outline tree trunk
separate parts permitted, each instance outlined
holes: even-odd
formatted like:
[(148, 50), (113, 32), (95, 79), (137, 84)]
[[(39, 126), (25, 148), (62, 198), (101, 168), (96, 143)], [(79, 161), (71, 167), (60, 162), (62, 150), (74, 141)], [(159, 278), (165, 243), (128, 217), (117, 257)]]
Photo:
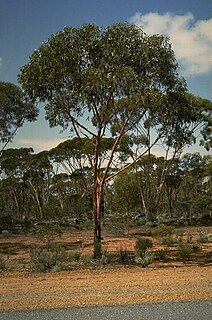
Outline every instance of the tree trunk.
[(102, 236), (101, 227), (102, 208), (103, 194), (103, 187), (101, 186), (96, 186), (98, 187), (94, 188), (93, 199), (93, 207), (94, 227), (94, 258), (96, 259), (100, 259), (102, 254), (101, 245)]

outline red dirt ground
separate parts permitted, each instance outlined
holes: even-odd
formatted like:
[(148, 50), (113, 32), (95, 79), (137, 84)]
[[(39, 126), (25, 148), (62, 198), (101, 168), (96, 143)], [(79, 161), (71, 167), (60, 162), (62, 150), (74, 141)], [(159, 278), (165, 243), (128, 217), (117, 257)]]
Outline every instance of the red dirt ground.
[[(197, 300), (207, 300), (212, 299), (212, 267), (211, 259), (212, 243), (201, 244), (202, 250), (192, 256), (192, 260), (185, 264), (177, 258), (176, 247), (167, 248), (171, 251), (170, 257), (166, 262), (156, 261), (147, 268), (142, 268), (138, 266), (114, 264), (103, 266), (84, 265), (80, 264), (71, 266), (68, 271), (57, 272), (45, 274), (33, 272), (30, 262), (29, 245), (42, 242), (34, 238), (22, 235), (16, 235), (9, 238), (0, 237), (0, 248), (6, 260), (8, 270), (0, 274), (0, 310), (48, 308), (78, 306), (109, 305), (147, 302)], [(140, 229), (131, 229), (129, 235), (125, 236), (109, 228), (104, 230), (103, 248), (109, 252), (118, 252), (121, 247), (133, 252)], [(73, 229), (63, 234), (61, 238), (55, 240), (70, 250), (78, 251), (82, 250), (82, 243), (86, 244), (82, 254), (91, 254), (93, 250), (92, 241), (92, 230), (77, 230)], [(200, 230), (212, 234), (212, 227), (183, 228), (184, 239), (189, 230), (193, 236), (192, 242), (196, 243)], [(151, 250), (160, 249), (159, 238), (152, 238), (154, 245)]]

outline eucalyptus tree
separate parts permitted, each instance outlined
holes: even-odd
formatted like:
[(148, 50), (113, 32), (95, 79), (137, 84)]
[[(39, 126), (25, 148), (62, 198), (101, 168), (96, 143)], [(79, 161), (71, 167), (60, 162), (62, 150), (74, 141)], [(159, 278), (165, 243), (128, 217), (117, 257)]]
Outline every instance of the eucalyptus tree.
[(29, 194), (25, 183), (23, 178), (28, 169), (29, 161), (30, 156), (33, 151), (33, 148), (26, 148), (14, 149), (10, 148), (10, 149), (3, 150), (0, 159), (0, 178), (1, 186), (0, 190), (2, 199), (2, 214), (9, 214), (15, 218), (22, 219), (28, 210), (27, 206), (29, 203)]
[(53, 170), (51, 162), (49, 158), (48, 151), (43, 151), (39, 153), (31, 155), (29, 159), (29, 163), (28, 164), (27, 169), (23, 176), (23, 179), (26, 185), (30, 192), (31, 198), (35, 208), (36, 208), (36, 217), (40, 219), (44, 219), (45, 207), (48, 206), (50, 198), (53, 173)]
[(106, 203), (107, 211), (110, 212), (115, 220), (124, 223), (125, 233), (128, 233), (129, 229), (130, 223), (137, 214), (142, 211), (142, 207), (141, 203), (139, 185), (137, 179), (137, 173), (130, 170), (123, 172), (114, 178), (114, 182), (106, 194)]
[(207, 174), (206, 158), (200, 155), (197, 151), (196, 153), (188, 153), (182, 156), (180, 163), (181, 175), (182, 180), (179, 187), (178, 196), (178, 210), (181, 210), (181, 214), (183, 215), (191, 221), (192, 217), (194, 218), (201, 215), (208, 210), (211, 205), (210, 196), (208, 196), (211, 191), (207, 190), (207, 181), (209, 181)]
[(168, 206), (169, 212), (170, 217), (173, 218), (174, 214), (178, 213), (177, 212), (176, 207), (177, 196), (183, 179), (183, 173), (180, 167), (181, 162), (181, 158), (175, 158), (168, 161), (170, 164), (169, 169), (165, 177), (165, 189), (167, 197)]
[(22, 126), (25, 120), (29, 121), (33, 121), (36, 119), (38, 111), (36, 107), (32, 103), (28, 101), (23, 91), (17, 86), (13, 84), (0, 81), (0, 142), (4, 143), (3, 149), (5, 148), (9, 141), (11, 141), (16, 132), (18, 128)]
[(1, 186), (2, 194), (4, 194), (5, 204), (5, 208), (11, 208), (12, 215), (21, 219), (25, 216), (29, 217), (29, 211), (35, 217), (43, 218), (43, 208), (49, 201), (52, 173), (52, 166), (48, 156), (48, 152), (41, 152), (37, 154), (33, 154), (33, 148), (28, 148), (12, 149), (3, 150), (0, 159)]
[[(190, 122), (196, 119), (191, 103), (186, 94), (186, 86), (184, 80), (178, 76), (175, 56), (168, 39), (160, 35), (147, 36), (139, 27), (125, 23), (118, 23), (101, 29), (92, 23), (79, 28), (66, 27), (61, 31), (54, 34), (36, 50), (31, 55), (28, 63), (21, 69), (19, 80), (24, 90), (33, 103), (40, 101), (45, 104), (46, 116), (51, 127), (58, 126), (69, 130), (73, 137), (78, 137), (82, 142), (83, 149), (83, 138), (88, 138), (92, 140), (92, 157), (89, 150), (85, 155), (92, 172), (94, 232), (94, 255), (97, 259), (101, 254), (101, 212), (103, 197), (103, 188), (108, 181), (140, 159), (149, 149), (161, 139), (170, 146), (175, 145), (180, 146), (191, 137)], [(102, 140), (111, 137), (112, 144), (107, 152), (107, 157), (102, 164), (101, 150)], [(140, 154), (135, 153), (135, 138), (140, 138), (146, 142), (141, 145)], [(155, 135), (149, 135), (149, 129), (154, 127)], [(131, 158), (123, 156), (127, 153)]]
[(157, 157), (154, 155), (148, 153), (142, 157), (135, 167), (137, 183), (139, 187), (139, 197), (141, 202), (140, 207), (146, 218), (146, 221), (150, 221), (155, 222), (157, 218), (158, 213), (161, 213), (162, 207), (165, 179), (169, 169), (169, 165), (167, 160), (163, 157)]
[(75, 138), (64, 141), (57, 146), (49, 151), (49, 156), (53, 163), (56, 168), (56, 172), (64, 172), (68, 174), (72, 179), (76, 178), (77, 183), (82, 191), (83, 194), (88, 188), (89, 181), (91, 177), (91, 174), (89, 174), (89, 164), (87, 160), (87, 155), (92, 155), (93, 145), (92, 141), (88, 138), (83, 138), (73, 137)]

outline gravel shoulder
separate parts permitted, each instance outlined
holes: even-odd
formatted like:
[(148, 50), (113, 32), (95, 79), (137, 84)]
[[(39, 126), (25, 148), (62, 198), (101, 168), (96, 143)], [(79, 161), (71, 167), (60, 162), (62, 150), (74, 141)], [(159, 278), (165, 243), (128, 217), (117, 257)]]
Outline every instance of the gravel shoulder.
[(212, 268), (209, 266), (185, 266), (183, 267), (152, 268), (126, 267), (115, 269), (87, 269), (45, 274), (37, 274), (20, 272), (14, 273), (5, 273), (0, 275), (0, 311), (13, 310), (28, 310), (54, 308), (96, 306), (124, 305), (151, 302), (186, 301), (212, 300)]

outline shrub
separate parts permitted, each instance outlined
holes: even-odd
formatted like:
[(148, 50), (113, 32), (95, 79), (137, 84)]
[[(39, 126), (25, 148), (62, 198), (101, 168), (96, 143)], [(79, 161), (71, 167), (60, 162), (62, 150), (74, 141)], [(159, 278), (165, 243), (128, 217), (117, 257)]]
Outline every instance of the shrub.
[(162, 224), (158, 226), (157, 226), (152, 233), (154, 235), (152, 236), (163, 237), (168, 236), (174, 233), (175, 229), (173, 226), (170, 226)]
[(164, 260), (162, 261), (167, 260), (168, 252), (167, 250), (157, 250), (154, 252), (155, 260)]
[(176, 234), (177, 242), (179, 243), (183, 241), (183, 229), (181, 228), (179, 229), (177, 229)]
[(193, 244), (192, 247), (193, 251), (197, 251), (195, 252), (200, 251), (201, 251), (202, 248), (201, 247), (199, 244)]
[(93, 260), (92, 255), (84, 254), (84, 253), (80, 256), (80, 260), (79, 260), (81, 263), (87, 265), (85, 264), (89, 264), (93, 262)]
[(137, 256), (135, 259), (135, 263), (141, 265), (143, 267), (148, 267), (154, 260), (154, 254), (152, 253), (146, 252), (141, 256)]
[(39, 225), (34, 228), (33, 232), (34, 236), (40, 239), (41, 240), (45, 241), (49, 244), (57, 237), (61, 237), (62, 233), (62, 230), (60, 226), (46, 223)]
[(75, 251), (69, 251), (67, 254), (66, 261), (71, 262), (78, 262), (80, 259), (82, 254), (78, 251), (74, 252)]
[(178, 255), (180, 259), (184, 262), (188, 260), (189, 260), (192, 250), (192, 246), (190, 244), (184, 243), (183, 242), (178, 244)]
[(4, 258), (0, 256), (0, 271), (5, 271), (6, 269), (6, 264)]
[(62, 230), (60, 226), (46, 223), (39, 225), (34, 228), (33, 231), (33, 235), (37, 238), (41, 240), (45, 241), (49, 244), (57, 237), (61, 237), (62, 233)]
[(129, 253), (126, 248), (122, 249), (124, 248), (120, 247), (119, 252), (119, 256), (118, 258), (121, 263), (126, 264), (124, 263), (128, 263), (130, 262), (130, 258)]
[(2, 230), (2, 236), (5, 238), (9, 238), (11, 236), (11, 232), (7, 230)]
[(192, 235), (190, 231), (189, 231), (186, 236), (187, 242), (187, 243), (191, 243), (192, 241), (193, 236)]
[(163, 245), (170, 246), (174, 246), (176, 242), (176, 241), (173, 237), (169, 235), (170, 236), (166, 236), (161, 239), (161, 244)]
[(212, 234), (207, 234), (206, 232), (200, 231), (199, 236), (199, 242), (204, 243), (212, 242)]
[(35, 267), (35, 269), (42, 272), (57, 271), (61, 270), (64, 262), (67, 260), (67, 256), (64, 249), (58, 245), (54, 243), (50, 243), (48, 247), (45, 248), (40, 246), (32, 246), (30, 249), (30, 256), (33, 263)]
[(152, 241), (150, 239), (146, 238), (141, 238), (136, 241), (135, 249), (137, 257), (142, 257), (143, 254), (145, 254), (147, 249), (152, 247), (153, 245)]
[(103, 250), (102, 253), (101, 257), (99, 261), (100, 266), (104, 266), (108, 264), (110, 259), (108, 252), (105, 250)]

